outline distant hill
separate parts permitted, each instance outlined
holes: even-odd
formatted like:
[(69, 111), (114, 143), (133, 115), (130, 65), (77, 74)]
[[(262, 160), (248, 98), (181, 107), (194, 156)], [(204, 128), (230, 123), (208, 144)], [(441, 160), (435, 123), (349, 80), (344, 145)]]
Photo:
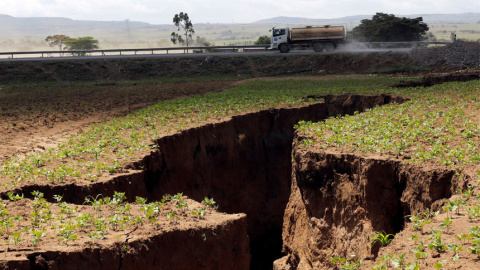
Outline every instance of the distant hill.
[[(358, 24), (364, 19), (371, 19), (373, 15), (359, 15), (355, 16), (351, 16), (332, 19), (316, 19), (297, 17), (276, 17), (267, 19), (260, 20), (252, 23), (256, 24), (272, 24), (285, 25), (296, 24), (309, 25), (340, 24)], [(423, 14), (403, 15), (399, 15), (395, 14), (396, 16), (403, 17), (411, 18), (422, 17), (424, 22), (428, 24), (439, 23), (478, 23), (480, 20), (480, 13), (465, 13), (463, 14)]]
[(292, 24), (312, 25), (339, 24), (343, 24), (347, 23), (352, 24), (359, 24), (361, 20), (371, 18), (371, 15), (358, 15), (356, 16), (351, 16), (332, 19), (314, 19), (298, 17), (284, 17), (284, 16), (267, 19), (260, 20), (252, 23), (255, 24), (285, 24), (283, 25)]
[[(136, 21), (98, 21), (76, 20), (59, 17), (15, 17), (0, 14), (0, 30), (3, 35), (11, 34), (18, 36), (20, 32), (24, 35), (31, 35), (35, 36), (62, 32), (67, 33), (77, 33), (85, 34), (91, 31), (121, 31), (138, 29), (159, 28), (171, 28), (173, 25), (153, 25), (148, 23)], [(364, 19), (370, 19), (373, 15), (357, 15), (331, 19), (315, 19), (299, 17), (278, 17), (256, 21), (249, 24), (288, 25), (294, 24), (309, 25), (343, 24), (354, 25), (358, 24)], [(480, 13), (466, 13), (464, 14), (429, 14), (397, 15), (397, 16), (413, 18), (414, 17), (422, 17), (426, 23), (477, 23), (480, 19)]]
[(42, 35), (54, 33), (57, 31), (72, 32), (86, 32), (98, 29), (107, 30), (125, 30), (127, 27), (131, 29), (151, 27), (152, 25), (143, 22), (129, 21), (127, 26), (127, 21), (92, 21), (74, 20), (66, 18), (56, 17), (14, 17), (6, 15), (0, 15), (0, 30), (3, 35), (13, 33), (17, 36), (20, 31), (27, 35), (31, 34), (35, 35), (41, 33)]

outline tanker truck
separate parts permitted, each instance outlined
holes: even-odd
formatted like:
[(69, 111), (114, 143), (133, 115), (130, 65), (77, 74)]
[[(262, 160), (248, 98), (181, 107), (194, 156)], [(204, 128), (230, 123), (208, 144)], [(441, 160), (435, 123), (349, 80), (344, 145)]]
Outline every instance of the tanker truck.
[(338, 45), (344, 43), (346, 35), (345, 28), (342, 26), (336, 26), (327, 25), (323, 26), (309, 26), (298, 28), (272, 28), (271, 47), (268, 49), (274, 50), (278, 50), (282, 53), (286, 53), (295, 48), (312, 48), (316, 52), (320, 52), (324, 50), (328, 51), (332, 51), (336, 49)]

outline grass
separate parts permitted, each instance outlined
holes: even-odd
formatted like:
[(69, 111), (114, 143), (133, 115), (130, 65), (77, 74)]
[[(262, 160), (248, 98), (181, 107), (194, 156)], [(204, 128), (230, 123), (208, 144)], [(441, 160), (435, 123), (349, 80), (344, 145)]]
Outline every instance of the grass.
[(451, 41), (451, 33), (453, 32), (457, 34), (457, 39), (460, 39), (468, 41), (478, 41), (480, 38), (480, 24), (430, 24), (430, 31), (436, 36), (439, 41)]

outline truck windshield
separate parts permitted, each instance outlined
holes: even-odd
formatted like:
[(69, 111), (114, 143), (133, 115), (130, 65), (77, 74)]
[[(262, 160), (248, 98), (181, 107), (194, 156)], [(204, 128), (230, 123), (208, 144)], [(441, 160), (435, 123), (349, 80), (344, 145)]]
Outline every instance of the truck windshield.
[(276, 36), (285, 35), (285, 29), (275, 29), (273, 30), (273, 34), (274, 38)]

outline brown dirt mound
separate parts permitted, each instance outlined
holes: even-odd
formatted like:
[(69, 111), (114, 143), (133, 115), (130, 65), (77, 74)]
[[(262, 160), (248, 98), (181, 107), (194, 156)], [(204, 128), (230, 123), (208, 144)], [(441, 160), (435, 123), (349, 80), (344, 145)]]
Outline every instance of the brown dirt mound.
[(476, 68), (480, 66), (480, 43), (476, 42), (471, 42), (457, 41), (449, 45), (429, 48), (423, 47), (419, 47), (412, 50), (409, 55), (412, 60), (423, 65), (434, 66), (448, 66), (460, 68)]

